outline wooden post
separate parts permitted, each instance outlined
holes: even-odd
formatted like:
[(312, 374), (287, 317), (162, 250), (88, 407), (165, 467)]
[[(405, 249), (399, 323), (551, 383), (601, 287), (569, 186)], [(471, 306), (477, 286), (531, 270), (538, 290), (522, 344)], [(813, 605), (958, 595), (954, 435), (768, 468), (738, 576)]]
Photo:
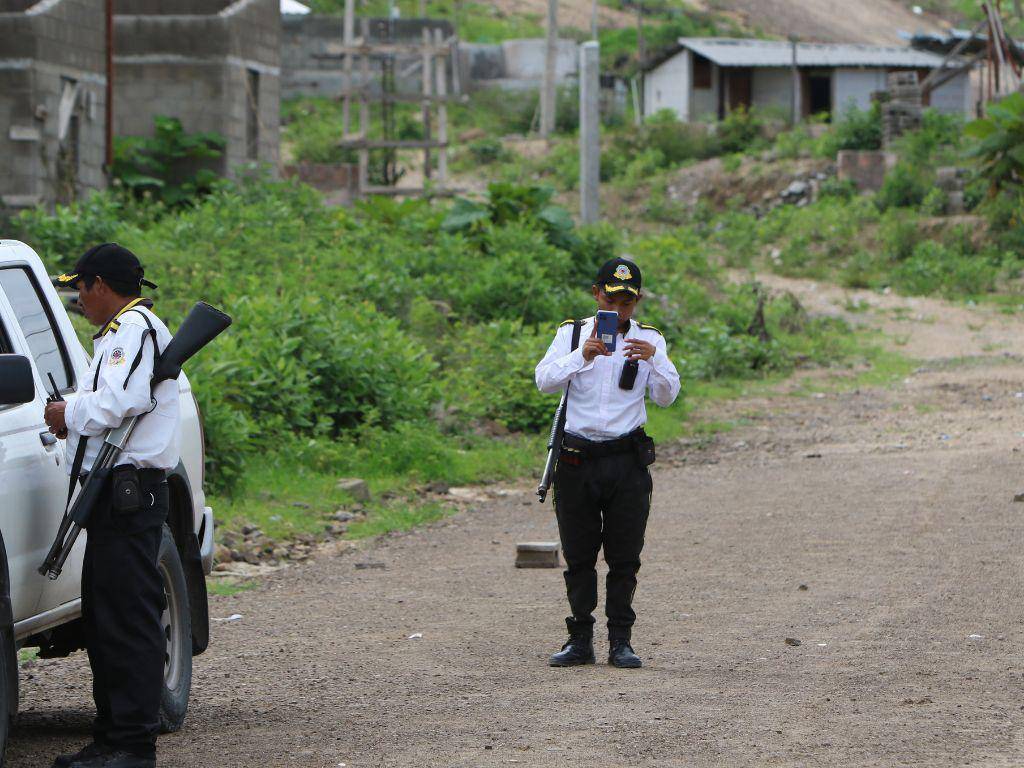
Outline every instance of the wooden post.
[(446, 189), (448, 185), (448, 130), (446, 101), (447, 93), (447, 79), (445, 57), (441, 52), (443, 44), (443, 32), (439, 28), (434, 30), (435, 56), (437, 76), (436, 87), (436, 92), (438, 99), (438, 129), (437, 133), (440, 146), (438, 150), (438, 169), (439, 185), (442, 190)]
[(556, 65), (557, 61), (558, 43), (557, 0), (548, 0), (547, 29), (544, 76), (542, 83), (540, 129), (541, 136), (547, 138), (554, 132), (555, 122), (557, 83), (556, 82), (557, 72)]
[[(342, 112), (343, 137), (348, 139), (351, 129), (351, 102), (353, 86), (353, 56), (347, 52), (343, 59), (343, 80), (344, 86)], [(348, 47), (354, 44), (354, 0), (346, 0), (344, 12), (343, 31), (343, 44)]]
[[(368, 55), (361, 55), (360, 60), (361, 79), (364, 86), (360, 88), (360, 137), (364, 142), (368, 139), (369, 121), (369, 98), (370, 64)], [(358, 160), (359, 166), (359, 192), (362, 197), (368, 185), (369, 150), (365, 145), (359, 148)], [(368, 44), (370, 38), (369, 31), (369, 21), (366, 17), (361, 22), (361, 33), (363, 44)]]
[[(430, 29), (424, 28), (422, 32), (423, 53), (421, 58), (422, 66), (422, 80), (423, 100), (421, 113), (425, 140), (429, 142), (431, 135), (431, 104), (433, 72), (433, 56), (431, 52), (432, 36)], [(429, 145), (424, 148), (424, 180), (429, 179), (431, 174), (431, 151)]]

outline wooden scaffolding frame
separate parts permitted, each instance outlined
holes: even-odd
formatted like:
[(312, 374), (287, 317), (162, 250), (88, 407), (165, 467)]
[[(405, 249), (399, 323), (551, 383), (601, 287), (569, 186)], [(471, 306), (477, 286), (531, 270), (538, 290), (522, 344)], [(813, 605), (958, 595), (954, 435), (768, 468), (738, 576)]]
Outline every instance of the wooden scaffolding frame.
[[(320, 58), (340, 59), (343, 73), (342, 134), (338, 147), (356, 150), (358, 158), (358, 195), (428, 196), (446, 196), (456, 192), (448, 186), (448, 101), (447, 63), (450, 57), (457, 78), (457, 38), (453, 36), (446, 39), (442, 29), (423, 28), (421, 44), (397, 43), (390, 39), (376, 42), (371, 40), (369, 19), (360, 19), (360, 37), (355, 37), (355, 0), (346, 0), (343, 27), (343, 44), (335, 53), (325, 54)], [(370, 152), (381, 148), (396, 153), (400, 149), (423, 149), (424, 181), (431, 179), (433, 152), (437, 151), (437, 183), (415, 188), (370, 184)], [(418, 140), (400, 140), (390, 135), (380, 138), (370, 138), (370, 101), (380, 102), (386, 119), (395, 103), (419, 102), (422, 106), (423, 138)], [(419, 57), (422, 91), (420, 95), (396, 93), (394, 87), (394, 62), (398, 55)], [(372, 61), (381, 62), (380, 94), (375, 94), (371, 74)], [(353, 107), (358, 103), (358, 131), (352, 132)], [(355, 86), (354, 73), (358, 71), (360, 84)]]

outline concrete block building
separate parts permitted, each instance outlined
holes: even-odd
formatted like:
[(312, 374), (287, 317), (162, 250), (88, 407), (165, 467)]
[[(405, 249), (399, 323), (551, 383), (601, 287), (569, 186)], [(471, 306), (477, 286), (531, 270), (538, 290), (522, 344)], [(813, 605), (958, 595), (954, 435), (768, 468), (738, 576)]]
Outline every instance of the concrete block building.
[(103, 169), (105, 145), (105, 88), (104, 0), (0, 0), (0, 137), (0, 208), (10, 213), (26, 207), (72, 201), (105, 184)]
[[(776, 109), (788, 117), (792, 109), (795, 93), (800, 117), (823, 113), (840, 114), (851, 105), (864, 109), (869, 108), (873, 92), (886, 91), (889, 72), (916, 72), (921, 79), (931, 70), (943, 64), (943, 56), (910, 48), (847, 44), (822, 44), (800, 43), (795, 46), (796, 78), (794, 74), (794, 47), (790, 42), (747, 39), (681, 38), (674, 49), (647, 68), (644, 80), (644, 115), (650, 115), (662, 109), (674, 110), (683, 122), (720, 119), (738, 107)], [(930, 93), (924, 105), (946, 113), (971, 114), (974, 100), (969, 72), (960, 73)]]
[(254, 164), (267, 165), (276, 175), (279, 155), (280, 51), (280, 0), (115, 0), (115, 26), (114, 135), (152, 136), (155, 117), (162, 115), (180, 118), (185, 132), (215, 131), (225, 137), (227, 145), (223, 156), (212, 167), (227, 177), (237, 175), (239, 168)]

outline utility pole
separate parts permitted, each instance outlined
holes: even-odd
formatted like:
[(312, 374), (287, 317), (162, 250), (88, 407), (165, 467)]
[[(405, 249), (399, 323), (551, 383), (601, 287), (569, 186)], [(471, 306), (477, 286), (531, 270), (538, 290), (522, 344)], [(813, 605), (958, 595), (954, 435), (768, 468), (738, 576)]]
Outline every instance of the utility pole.
[(799, 121), (801, 113), (801, 83), (797, 60), (798, 40), (798, 36), (792, 35), (789, 38), (791, 45), (792, 102), (791, 107), (791, 125), (795, 126)]
[(547, 29), (545, 63), (541, 97), (540, 133), (543, 138), (548, 138), (554, 131), (555, 126), (557, 61), (558, 43), (557, 0), (548, 0)]
[(599, 107), (600, 89), (600, 50), (598, 41), (587, 41), (580, 46), (580, 102), (579, 106), (580, 114), (579, 148), (580, 152), (580, 210), (581, 222), (585, 224), (596, 223), (599, 219), (600, 135), (600, 111)]
[(105, 167), (108, 181), (112, 181), (113, 149), (113, 126), (114, 66), (113, 62), (114, 50), (114, 21), (113, 0), (107, 0), (105, 8), (105, 39), (106, 71), (105, 94)]
[(644, 69), (646, 61), (646, 46), (643, 27), (643, 9), (641, 0), (636, 0), (637, 45), (638, 55), (638, 70), (637, 79), (638, 83), (636, 100), (639, 104), (638, 114), (643, 116), (644, 104)]
[[(598, 40), (598, 0), (592, 0), (591, 21), (591, 40)], [(1020, 2), (1020, 0), (1015, 1)]]

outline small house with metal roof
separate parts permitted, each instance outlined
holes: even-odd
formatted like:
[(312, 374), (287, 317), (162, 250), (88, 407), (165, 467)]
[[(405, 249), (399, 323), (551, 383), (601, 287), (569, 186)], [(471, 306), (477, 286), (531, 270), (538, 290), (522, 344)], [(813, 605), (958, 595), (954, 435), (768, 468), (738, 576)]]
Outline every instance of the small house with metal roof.
[[(741, 107), (774, 110), (788, 117), (795, 106), (800, 116), (841, 113), (851, 105), (863, 109), (869, 108), (873, 94), (885, 90), (889, 72), (916, 71), (921, 79), (938, 66), (958, 66), (958, 62), (944, 62), (943, 56), (913, 48), (850, 44), (797, 43), (754, 39), (703, 38), (679, 38), (677, 45), (645, 69), (643, 113), (646, 117), (666, 108), (675, 112), (685, 122), (721, 119), (729, 112)], [(945, 113), (971, 113), (974, 99), (969, 71), (960, 72), (926, 95), (925, 104)]]

